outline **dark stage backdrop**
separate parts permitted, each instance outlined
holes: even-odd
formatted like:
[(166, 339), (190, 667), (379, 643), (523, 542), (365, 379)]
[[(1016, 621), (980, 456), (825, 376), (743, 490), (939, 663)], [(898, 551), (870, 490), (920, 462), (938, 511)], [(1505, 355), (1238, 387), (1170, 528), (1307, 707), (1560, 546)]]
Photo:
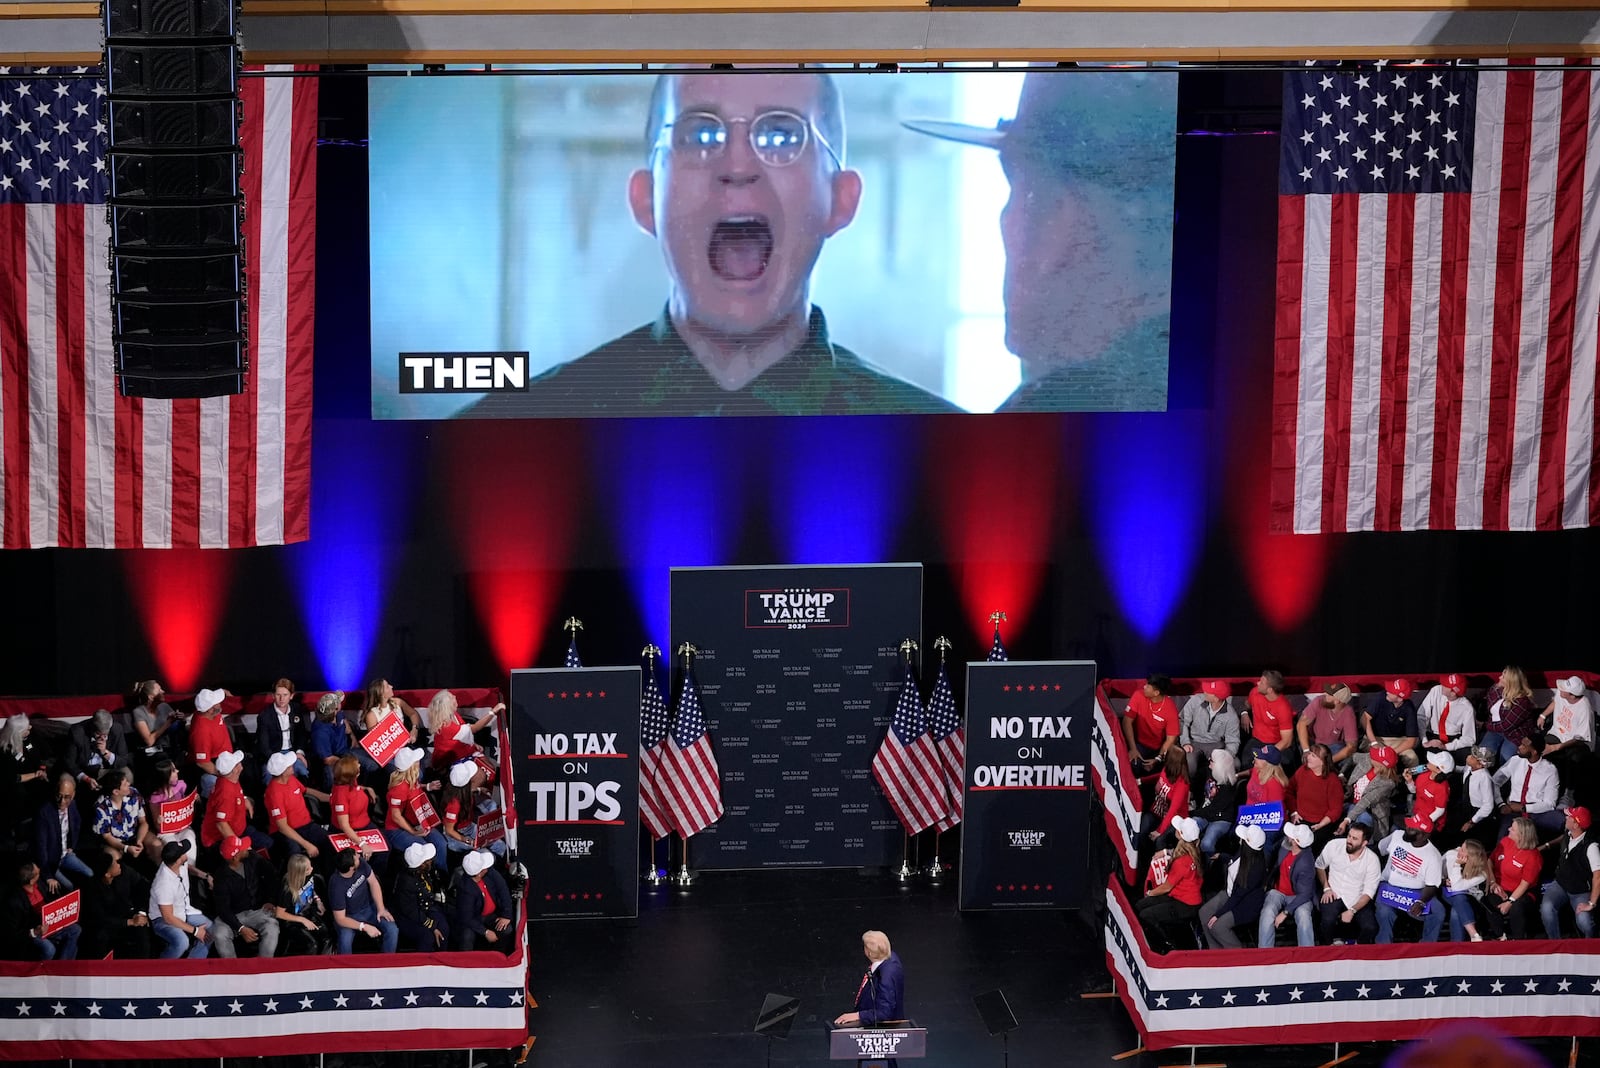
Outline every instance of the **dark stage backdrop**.
[[(924, 563), (926, 634), (953, 638), (952, 662), (983, 657), (990, 610), (1011, 612), (1005, 642), (1016, 659), (1095, 659), (1106, 676), (1250, 674), (1269, 663), (1297, 672), (1495, 669), (1510, 660), (1534, 669), (1592, 661), (1600, 571), (1600, 535), (1444, 533), (1295, 537), (1266, 535), (1274, 292), (1277, 136), (1181, 136), (1178, 149), (1169, 412), (1135, 415), (861, 417), (857, 420), (673, 420), (637, 421), (446, 424), (370, 422), (365, 84), (355, 77), (323, 81), (311, 545), (184, 556), (163, 571), (158, 552), (40, 551), (0, 553), (0, 580), (10, 618), (1, 684), (10, 693), (118, 692), (182, 659), (196, 684), (260, 693), (282, 673), (306, 687), (358, 685), (379, 673), (410, 686), (505, 682), (509, 666), (558, 665), (566, 643), (558, 621), (575, 612), (588, 626), (580, 637), (586, 663), (635, 664), (645, 640), (666, 645), (665, 624), (641, 611), (640, 582), (651, 581), (664, 604), (667, 567), (686, 564), (911, 560)], [(1261, 128), (1273, 128), (1282, 85), (1275, 74), (1185, 74), (1180, 91), (1180, 129), (1217, 130), (1224, 116), (1257, 114)], [(842, 512), (845, 531), (860, 529), (861, 499), (896, 494), (897, 511), (865, 555), (797, 541), (779, 485), (811, 491), (811, 513)], [(895, 463), (875, 471), (851, 444), (863, 432), (889, 439)], [(651, 506), (696, 506), (701, 525), (675, 531)], [(662, 479), (689, 470), (693, 480), (661, 502)], [(473, 190), (440, 191), (440, 211)], [(1136, 545), (1130, 539), (1155, 534), (1174, 539)]]
[(901, 838), (898, 823), (871, 774), (870, 763), (886, 727), (901, 677), (899, 645), (906, 638), (921, 642), (922, 567), (911, 563), (865, 566), (682, 568), (672, 571), (672, 636), (674, 644), (689, 641), (699, 649), (695, 670), (723, 781), (724, 817), (693, 840), (692, 861), (699, 868), (883, 866), (896, 854)]

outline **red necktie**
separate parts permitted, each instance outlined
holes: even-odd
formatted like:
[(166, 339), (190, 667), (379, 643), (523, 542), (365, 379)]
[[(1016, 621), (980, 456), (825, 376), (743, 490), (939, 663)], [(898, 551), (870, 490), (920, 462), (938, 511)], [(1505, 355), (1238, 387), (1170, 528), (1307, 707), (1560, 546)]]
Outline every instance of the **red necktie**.
[(1439, 730), (1441, 742), (1445, 748), (1448, 748), (1450, 740), (1448, 732), (1448, 717), (1450, 710), (1450, 705), (1448, 702), (1441, 712), (1440, 719)]
[(1519, 803), (1526, 806), (1528, 792), (1531, 779), (1531, 763), (1524, 768), (1524, 778), (1520, 792)]
[(872, 973), (870, 967), (864, 975), (857, 992), (856, 999), (859, 1002), (861, 994), (864, 990), (868, 983)]

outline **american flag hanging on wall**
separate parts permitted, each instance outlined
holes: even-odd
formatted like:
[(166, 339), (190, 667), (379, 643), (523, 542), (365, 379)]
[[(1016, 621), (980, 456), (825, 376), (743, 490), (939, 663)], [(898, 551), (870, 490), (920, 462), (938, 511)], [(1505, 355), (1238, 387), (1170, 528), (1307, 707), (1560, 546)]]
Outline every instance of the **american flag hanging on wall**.
[(246, 394), (228, 397), (166, 401), (116, 397), (109, 293), (105, 85), (96, 71), (0, 67), (0, 101), (0, 545), (6, 548), (73, 547), (128, 548), (237, 547), (295, 542), (309, 537), (317, 106), (317, 81), (311, 77), (245, 78), (242, 87), (250, 367)]
[(1279, 221), (1271, 524), (1279, 532), (1475, 529), (1545, 530), (1595, 525), (1600, 512), (1595, 393), (1600, 330), (1600, 252), (1600, 83), (1588, 61), (1540, 60), (1481, 70), (1383, 65), (1354, 70), (1313, 67), (1286, 75), (1279, 180)]
[(908, 834), (916, 834), (939, 821), (947, 812), (939, 755), (928, 733), (911, 666), (908, 661), (887, 732), (871, 764), (874, 777)]

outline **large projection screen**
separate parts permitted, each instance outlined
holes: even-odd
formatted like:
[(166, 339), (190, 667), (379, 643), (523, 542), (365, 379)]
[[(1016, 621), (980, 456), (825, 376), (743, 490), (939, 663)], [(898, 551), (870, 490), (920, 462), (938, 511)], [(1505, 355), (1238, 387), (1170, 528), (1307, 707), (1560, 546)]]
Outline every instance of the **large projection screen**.
[(373, 415), (378, 418), (545, 417), (1156, 410), (1166, 408), (1177, 72), (1055, 69), (1006, 72), (601, 74), (549, 73), (373, 79), (369, 99)]

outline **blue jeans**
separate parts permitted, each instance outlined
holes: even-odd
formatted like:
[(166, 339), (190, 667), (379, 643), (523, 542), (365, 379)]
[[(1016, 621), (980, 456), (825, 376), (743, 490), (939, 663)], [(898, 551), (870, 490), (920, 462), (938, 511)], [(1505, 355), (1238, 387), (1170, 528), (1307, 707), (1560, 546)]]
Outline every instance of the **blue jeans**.
[(1590, 897), (1588, 893), (1574, 894), (1567, 891), (1555, 881), (1544, 884), (1540, 906), (1540, 913), (1546, 937), (1554, 940), (1560, 937), (1560, 911), (1563, 906), (1572, 907), (1577, 928), (1582, 937), (1589, 938), (1595, 936), (1595, 919), (1593, 911), (1577, 912), (1577, 906), (1587, 903)]
[(1475, 898), (1469, 893), (1464, 892), (1457, 894), (1444, 894), (1443, 898), (1448, 908), (1452, 942), (1468, 941), (1468, 936), (1465, 929), (1468, 924), (1474, 925), (1479, 921), (1474, 906)]
[(1196, 817), (1196, 821), (1200, 827), (1202, 832), (1199, 844), (1199, 848), (1202, 856), (1209, 856), (1218, 852), (1222, 843), (1231, 832), (1233, 828), (1233, 823), (1226, 821), (1208, 821)]
[(31, 939), (42, 961), (59, 960), (68, 961), (76, 959), (78, 942), (82, 930), (76, 922), (46, 937)]
[[(375, 908), (369, 908), (361, 913), (346, 913), (347, 918), (379, 928), (381, 935), (382, 952), (387, 954), (396, 952), (398, 944), (398, 927), (393, 921), (379, 919)], [(353, 952), (354, 940), (358, 932), (352, 928), (337, 925), (337, 952), (342, 955), (348, 955)]]
[[(1421, 919), (1423, 929), (1422, 942), (1437, 942), (1445, 921), (1446, 909), (1442, 901), (1432, 901)], [(1393, 942), (1393, 929), (1396, 918), (1400, 914), (1399, 910), (1379, 899), (1376, 903), (1378, 923), (1377, 944), (1389, 944)]]
[[(1276, 932), (1275, 919), (1284, 910), (1291, 897), (1274, 889), (1268, 891), (1258, 922), (1258, 948), (1273, 948)], [(1316, 945), (1313, 927), (1312, 902), (1308, 900), (1293, 911), (1298, 946), (1304, 947)]]
[(1517, 743), (1512, 742), (1503, 735), (1494, 731), (1489, 731), (1484, 734), (1480, 744), (1496, 753), (1501, 764), (1517, 754)]
[[(154, 918), (152, 926), (155, 934), (164, 944), (159, 955), (160, 959), (175, 959), (186, 955), (191, 959), (202, 959), (209, 955), (211, 942), (195, 939), (191, 949), (190, 934), (168, 923), (159, 915)], [(210, 920), (199, 913), (188, 913), (184, 919), (189, 925), (197, 927), (209, 927)]]
[(62, 857), (55, 873), (46, 877), (53, 878), (60, 884), (63, 891), (70, 891), (76, 887), (75, 879), (88, 880), (93, 878), (93, 873), (87, 864), (74, 853), (66, 853)]
[(392, 852), (400, 855), (403, 863), (403, 853), (411, 844), (428, 843), (433, 845), (436, 851), (435, 860), (436, 865), (444, 867), (448, 853), (448, 845), (442, 832), (436, 828), (425, 835), (417, 836), (403, 830), (396, 828), (383, 831)]

